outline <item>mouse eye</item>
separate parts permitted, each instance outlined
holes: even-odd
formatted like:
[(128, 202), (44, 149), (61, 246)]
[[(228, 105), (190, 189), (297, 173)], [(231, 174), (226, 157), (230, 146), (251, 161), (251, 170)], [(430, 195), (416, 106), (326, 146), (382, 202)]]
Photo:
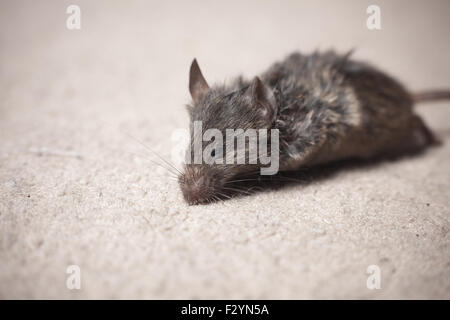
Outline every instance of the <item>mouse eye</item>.
[(211, 153), (211, 156), (214, 157), (215, 157), (215, 149), (213, 149)]

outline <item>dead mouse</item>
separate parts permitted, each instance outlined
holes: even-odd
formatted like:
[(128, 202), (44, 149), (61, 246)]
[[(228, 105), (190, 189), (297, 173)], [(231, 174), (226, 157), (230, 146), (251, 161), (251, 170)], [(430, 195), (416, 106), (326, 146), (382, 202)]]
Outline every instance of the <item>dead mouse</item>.
[[(227, 129), (277, 129), (279, 139), (278, 143), (279, 171), (297, 170), (304, 167), (350, 158), (368, 159), (380, 155), (421, 150), (437, 141), (421, 119), (413, 111), (413, 104), (418, 101), (450, 98), (450, 91), (439, 91), (411, 94), (396, 80), (366, 63), (351, 59), (350, 54), (340, 55), (331, 50), (323, 53), (316, 52), (310, 55), (294, 53), (282, 61), (274, 64), (265, 72), (251, 81), (239, 77), (230, 84), (209, 86), (203, 76), (195, 58), (190, 68), (189, 87), (193, 102), (189, 106), (191, 140), (187, 158), (193, 160), (197, 135), (193, 124), (200, 123), (203, 131), (213, 129), (225, 136)], [(239, 150), (247, 144), (228, 151), (224, 141), (211, 141), (216, 145), (223, 146), (225, 151), (220, 156), (234, 161), (207, 163), (187, 162), (178, 180), (185, 200), (190, 204), (206, 203), (220, 199), (232, 190), (228, 185), (264, 166), (258, 157), (257, 162), (239, 164), (236, 158)], [(200, 152), (204, 151), (208, 144), (201, 140)], [(250, 157), (248, 152), (244, 151), (247, 161)]]

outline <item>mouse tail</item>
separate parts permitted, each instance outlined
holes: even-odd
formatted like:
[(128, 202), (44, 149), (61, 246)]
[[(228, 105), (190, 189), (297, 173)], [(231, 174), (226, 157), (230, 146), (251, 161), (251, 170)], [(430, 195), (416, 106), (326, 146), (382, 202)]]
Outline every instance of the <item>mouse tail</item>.
[(413, 101), (417, 103), (417, 102), (421, 102), (436, 101), (450, 99), (450, 90), (431, 90), (427, 91), (419, 92), (412, 94)]

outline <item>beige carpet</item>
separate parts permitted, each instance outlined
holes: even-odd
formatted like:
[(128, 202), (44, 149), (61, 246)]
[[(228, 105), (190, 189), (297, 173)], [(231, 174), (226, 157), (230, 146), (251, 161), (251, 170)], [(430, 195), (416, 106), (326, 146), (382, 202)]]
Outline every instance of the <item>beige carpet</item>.
[[(450, 298), (450, 197), (450, 102), (421, 105), (417, 110), (444, 143), (419, 156), (361, 167), (344, 167), (326, 177), (276, 190), (205, 206), (186, 206), (176, 183), (169, 174), (148, 160), (153, 155), (135, 140), (141, 141), (170, 160), (172, 132), (189, 124), (184, 104), (188, 102), (187, 78), (190, 61), (196, 56), (209, 83), (227, 80), (242, 72), (248, 78), (263, 71), (269, 64), (295, 50), (308, 51), (331, 48), (343, 51), (356, 47), (355, 57), (371, 61), (400, 79), (412, 90), (450, 86), (449, 1), (380, 1), (382, 29), (374, 32), (366, 29), (366, 9), (373, 1), (163, 1), (25, 1), (7, 0), (0, 5), (0, 298), (289, 298)], [(66, 30), (66, 7), (77, 3), (81, 9), (81, 30)], [(81, 290), (69, 290), (66, 286), (68, 265), (79, 265), (81, 272)], [(368, 265), (381, 267), (381, 289), (369, 290), (366, 286)]]

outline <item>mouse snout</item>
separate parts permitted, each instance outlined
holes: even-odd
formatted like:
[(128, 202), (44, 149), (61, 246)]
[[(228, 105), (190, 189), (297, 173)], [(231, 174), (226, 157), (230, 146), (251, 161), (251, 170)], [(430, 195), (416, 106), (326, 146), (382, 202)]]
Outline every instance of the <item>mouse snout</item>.
[(215, 175), (210, 172), (197, 168), (187, 167), (184, 173), (180, 176), (179, 181), (180, 185), (183, 195), (184, 199), (191, 205), (199, 204), (203, 203), (207, 203), (215, 199), (215, 193), (219, 191), (220, 187), (220, 179)]
[(198, 178), (191, 179), (185, 187), (186, 190), (185, 195), (185, 199), (191, 204), (196, 204), (202, 202), (202, 199), (206, 199), (207, 198), (208, 188), (208, 184), (205, 177), (196, 177)]

